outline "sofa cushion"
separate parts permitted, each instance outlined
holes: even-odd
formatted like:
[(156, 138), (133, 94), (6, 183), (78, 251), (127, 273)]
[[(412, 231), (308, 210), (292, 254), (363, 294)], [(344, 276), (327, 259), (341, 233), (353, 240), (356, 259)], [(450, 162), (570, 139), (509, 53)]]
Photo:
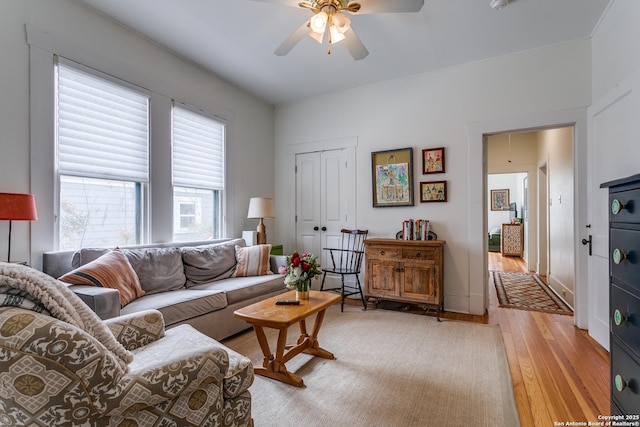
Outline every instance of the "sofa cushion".
[(232, 278), (201, 285), (190, 288), (190, 290), (216, 290), (225, 292), (228, 304), (231, 305), (282, 290), (283, 292), (287, 290), (284, 284), (284, 275), (270, 275)]
[(132, 301), (144, 295), (145, 293), (141, 286), (137, 275), (133, 269), (127, 258), (120, 250), (116, 248), (99, 257), (95, 260), (83, 265), (60, 277), (59, 280), (67, 283), (79, 285), (90, 285), (117, 289), (120, 294), (120, 302), (123, 307)]
[(72, 268), (77, 268), (95, 260), (111, 251), (107, 248), (84, 248), (77, 251), (73, 254), (72, 261)]
[(244, 247), (246, 242), (242, 239), (235, 239), (228, 242), (192, 247), (187, 247), (181, 248), (184, 267), (186, 278), (186, 286), (189, 287), (227, 278), (233, 274), (236, 263), (235, 247), (238, 246)]
[(148, 294), (152, 294), (179, 289), (184, 287), (186, 281), (180, 248), (170, 248), (151, 248), (129, 249), (122, 249), (122, 251), (127, 257), (138, 277), (143, 290)]
[(165, 324), (168, 327), (201, 315), (225, 308), (227, 305), (227, 299), (223, 290), (211, 289), (200, 290), (186, 289), (177, 290), (147, 295), (142, 298), (138, 299), (122, 309), (121, 314), (128, 314), (149, 309), (155, 309), (161, 312), (163, 316)]
[(236, 246), (235, 250), (237, 263), (235, 272), (233, 273), (233, 277), (259, 276), (269, 274), (273, 274), (270, 270), (270, 255), (271, 245), (266, 244), (247, 247)]

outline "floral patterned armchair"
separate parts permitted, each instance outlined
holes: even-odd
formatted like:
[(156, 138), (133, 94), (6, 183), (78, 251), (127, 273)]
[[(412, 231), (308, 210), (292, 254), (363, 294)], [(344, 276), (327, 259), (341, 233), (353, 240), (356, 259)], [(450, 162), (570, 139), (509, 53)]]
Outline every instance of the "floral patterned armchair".
[(133, 361), (125, 365), (100, 341), (80, 328), (46, 314), (23, 308), (2, 306), (0, 310), (0, 425), (23, 426), (174, 426), (252, 426), (250, 386), (254, 380), (251, 361), (185, 324), (165, 331), (161, 312), (151, 310), (117, 318), (104, 322), (119, 342), (133, 354)]

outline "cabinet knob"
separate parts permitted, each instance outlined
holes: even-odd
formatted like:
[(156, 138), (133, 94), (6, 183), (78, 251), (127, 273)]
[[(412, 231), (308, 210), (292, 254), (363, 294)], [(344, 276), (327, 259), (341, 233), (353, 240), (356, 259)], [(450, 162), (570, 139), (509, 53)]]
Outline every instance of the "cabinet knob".
[(614, 263), (614, 264), (618, 265), (622, 263), (626, 257), (626, 256), (619, 248), (615, 248), (612, 253), (612, 259)]
[(421, 253), (418, 252), (416, 255), (417, 260), (418, 259), (421, 258)]
[(616, 389), (620, 392), (621, 392), (626, 388), (628, 384), (627, 383), (622, 377), (620, 374), (616, 375), (614, 381)]
[(614, 199), (611, 203), (611, 211), (613, 215), (615, 215), (619, 214), (622, 210), (626, 208), (626, 205), (623, 203), (618, 199)]
[(380, 250), (380, 255), (385, 255), (385, 251), (383, 249), (381, 252)]
[(317, 226), (316, 226), (312, 229), (315, 231), (319, 231), (319, 227)]
[(620, 310), (616, 309), (614, 312), (614, 319), (613, 319), (616, 326), (620, 326), (620, 325), (628, 320), (628, 316), (624, 314), (622, 314)]

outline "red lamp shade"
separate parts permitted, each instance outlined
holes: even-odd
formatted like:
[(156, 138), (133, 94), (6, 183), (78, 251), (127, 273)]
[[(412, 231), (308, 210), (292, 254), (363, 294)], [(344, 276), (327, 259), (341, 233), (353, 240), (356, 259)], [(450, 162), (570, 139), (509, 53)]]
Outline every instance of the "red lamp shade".
[(37, 220), (37, 214), (36, 210), (35, 199), (33, 195), (29, 194), (0, 193), (0, 220), (29, 220), (27, 221)]

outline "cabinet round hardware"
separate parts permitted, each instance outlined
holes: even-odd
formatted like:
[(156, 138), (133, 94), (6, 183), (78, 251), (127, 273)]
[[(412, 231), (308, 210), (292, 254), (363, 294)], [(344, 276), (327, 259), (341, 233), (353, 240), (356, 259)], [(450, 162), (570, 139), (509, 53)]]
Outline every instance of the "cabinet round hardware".
[(316, 225), (313, 229), (314, 231), (318, 231), (319, 229), (318, 225), (317, 227)]
[(380, 250), (380, 255), (383, 255), (381, 256), (385, 255), (385, 251), (383, 249), (381, 252)]
[(621, 392), (626, 388), (628, 384), (627, 383), (622, 377), (619, 373), (617, 376), (616, 374), (614, 381), (616, 389), (620, 392)]
[(613, 199), (611, 203), (611, 211), (613, 215), (615, 215), (619, 214), (622, 210), (626, 208), (626, 205), (622, 203), (619, 199)]
[(612, 253), (612, 259), (614, 263), (615, 264), (617, 265), (623, 262), (626, 257), (626, 256), (620, 249), (616, 248), (615, 248)]
[(327, 229), (324, 225), (321, 229), (323, 231), (327, 231)]
[(627, 321), (628, 317), (625, 315), (623, 315), (619, 309), (616, 309), (614, 312), (614, 322), (616, 326), (620, 326), (623, 322)]
[(419, 258), (417, 259), (421, 258), (421, 253), (417, 253), (416, 256), (416, 258)]

